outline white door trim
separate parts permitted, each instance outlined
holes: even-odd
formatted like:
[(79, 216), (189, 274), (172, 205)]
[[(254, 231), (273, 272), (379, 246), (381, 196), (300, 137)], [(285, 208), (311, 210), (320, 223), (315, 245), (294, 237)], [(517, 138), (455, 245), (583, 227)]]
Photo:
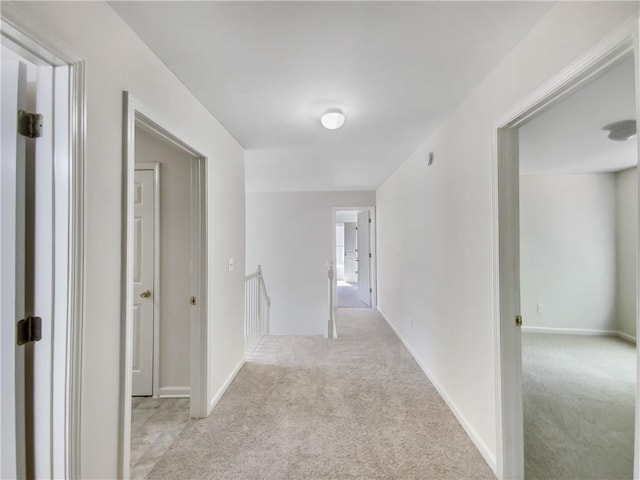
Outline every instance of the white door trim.
[[(522, 365), (520, 337), (520, 329), (515, 326), (515, 316), (520, 314), (519, 229), (519, 191), (518, 128), (535, 116), (554, 105), (582, 86), (590, 79), (626, 55), (635, 52), (636, 90), (636, 104), (638, 100), (638, 19), (634, 18), (623, 25), (589, 52), (529, 96), (492, 128), (493, 245), (494, 297), (493, 303), (496, 369), (497, 469), (498, 479), (524, 479), (524, 451), (522, 393)], [(639, 443), (639, 419), (636, 413), (634, 467), (634, 478), (638, 477)], [(640, 411), (640, 390), (636, 384), (636, 412)], [(637, 104), (637, 118), (640, 113), (640, 108)]]
[(207, 158), (171, 132), (164, 119), (125, 91), (123, 95), (123, 166), (123, 183), (124, 187), (122, 206), (122, 242), (123, 248), (121, 294), (121, 316), (124, 335), (121, 345), (121, 405), (119, 449), (119, 478), (129, 478), (130, 468), (131, 414), (131, 394), (133, 275), (133, 201), (135, 165), (135, 128), (140, 127), (183, 150), (193, 158), (191, 172), (192, 257), (191, 282), (193, 295), (197, 297), (197, 304), (192, 307), (191, 320), (191, 417), (204, 418), (208, 413), (207, 393), (208, 389), (207, 374), (208, 341), (207, 308), (207, 224), (206, 209), (207, 201), (206, 178)]
[[(370, 288), (372, 289), (371, 300), (371, 309), (377, 309), (377, 266), (376, 225), (376, 206), (354, 206), (352, 207), (333, 207), (333, 215), (332, 238), (331, 242), (333, 254), (333, 264), (337, 266), (335, 238), (336, 240), (336, 215), (338, 211), (355, 210), (369, 211), (371, 222), (369, 231), (371, 260), (370, 267)], [(337, 289), (337, 274), (333, 286), (333, 295), (336, 299)]]
[(157, 399), (160, 394), (160, 390), (159, 386), (160, 382), (160, 317), (161, 312), (160, 307), (161, 292), (160, 287), (160, 253), (161, 249), (160, 240), (160, 162), (137, 162), (135, 165), (135, 171), (153, 171), (154, 179), (154, 252), (153, 257), (154, 270), (153, 293), (153, 366), (152, 396)]
[[(85, 61), (65, 46), (56, 35), (35, 22), (10, 3), (3, 3), (1, 13), (0, 34), (3, 43), (9, 43), (19, 53), (34, 62), (53, 66), (62, 73), (55, 78), (65, 84), (56, 85), (56, 95), (66, 95), (65, 105), (58, 105), (53, 120), (56, 124), (56, 145), (54, 177), (55, 199), (54, 224), (56, 246), (54, 255), (56, 268), (54, 282), (57, 287), (54, 296), (57, 338), (54, 347), (53, 362), (63, 365), (64, 374), (56, 374), (54, 381), (52, 413), (53, 417), (52, 431), (55, 438), (52, 448), (52, 476), (64, 478), (81, 478), (81, 409), (83, 340), (85, 223), (84, 216), (85, 121), (86, 113), (85, 74)], [(61, 284), (68, 288), (58, 288)]]

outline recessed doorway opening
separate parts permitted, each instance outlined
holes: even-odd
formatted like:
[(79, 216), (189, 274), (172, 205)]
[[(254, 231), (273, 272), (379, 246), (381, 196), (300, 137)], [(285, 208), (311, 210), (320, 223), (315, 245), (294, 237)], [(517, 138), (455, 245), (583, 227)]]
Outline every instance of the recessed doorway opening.
[(334, 213), (334, 226), (336, 278), (335, 286), (336, 290), (336, 308), (371, 308), (375, 306), (375, 212), (374, 207), (349, 208), (335, 208)]
[[(495, 315), (496, 325), (498, 448), (497, 457), (498, 478), (523, 478), (527, 476), (581, 478), (594, 475), (600, 478), (636, 478), (638, 463), (638, 386), (636, 378), (638, 359), (633, 341), (638, 327), (637, 266), (638, 251), (637, 226), (628, 228), (638, 217), (637, 141), (627, 145), (632, 161), (597, 167), (593, 142), (601, 141), (607, 151), (603, 159), (614, 162), (612, 147), (600, 119), (590, 125), (583, 141), (574, 142), (571, 147), (588, 147), (589, 155), (576, 155), (570, 168), (566, 162), (570, 156), (557, 145), (535, 159), (548, 162), (544, 172), (534, 170), (526, 157), (535, 148), (551, 145), (550, 138), (566, 140), (573, 129), (592, 113), (601, 114), (609, 110), (602, 105), (615, 102), (621, 88), (614, 88), (615, 96), (597, 100), (598, 107), (586, 108), (575, 123), (564, 119), (562, 132), (556, 129), (532, 144), (527, 142), (536, 124), (543, 130), (553, 124), (547, 113), (557, 114), (593, 89), (601, 87), (604, 78), (626, 68), (631, 99), (622, 111), (629, 121), (637, 117), (637, 54), (634, 50), (636, 24), (628, 23), (533, 94), (495, 127), (494, 181)], [(582, 433), (574, 448), (569, 449), (570, 458), (555, 459), (560, 471), (542, 473), (536, 469), (552, 467), (550, 456), (532, 451), (530, 442), (550, 433), (559, 439), (573, 428)], [(622, 258), (621, 243), (632, 252), (622, 266), (631, 267), (626, 282), (615, 279), (623, 273), (616, 261)], [(630, 293), (628, 320), (620, 321), (623, 309), (616, 307), (616, 298)], [(609, 408), (606, 394), (622, 401), (615, 412), (594, 414), (601, 407)], [(608, 455), (618, 448), (611, 439), (623, 436), (621, 462)], [(550, 411), (571, 401), (569, 416), (558, 410), (556, 420), (549, 420)], [(565, 280), (568, 261), (575, 263), (571, 270), (584, 272)], [(571, 320), (583, 306), (598, 299), (602, 300)], [(612, 339), (617, 353), (602, 353)], [(584, 447), (605, 438), (605, 443), (590, 450)], [(557, 260), (541, 262), (538, 252)], [(588, 408), (577, 407), (593, 394)], [(609, 247), (594, 253), (597, 242)], [(523, 359), (530, 372), (523, 380)], [(555, 439), (544, 437), (543, 450)], [(577, 228), (591, 228), (590, 233), (578, 233)], [(624, 399), (611, 387), (624, 389)], [(629, 413), (620, 416), (622, 402)], [(583, 471), (566, 471), (571, 464)], [(575, 115), (576, 105), (565, 112)], [(613, 356), (620, 357), (622, 363), (613, 362)], [(632, 221), (619, 221), (628, 214)], [(565, 171), (550, 171), (565, 165)], [(591, 326), (583, 323), (591, 317)], [(541, 391), (546, 397), (541, 405)], [(612, 367), (611, 374), (602, 373)], [(551, 449), (556, 456), (560, 449)]]
[(159, 123), (155, 114), (125, 92), (125, 172), (123, 206), (123, 244), (125, 251), (123, 270), (122, 314), (125, 336), (122, 345), (122, 406), (120, 450), (120, 476), (124, 478), (144, 477), (160, 456), (185, 425), (189, 417), (199, 418), (207, 416), (206, 385), (207, 326), (206, 317), (207, 293), (206, 260), (206, 158)]

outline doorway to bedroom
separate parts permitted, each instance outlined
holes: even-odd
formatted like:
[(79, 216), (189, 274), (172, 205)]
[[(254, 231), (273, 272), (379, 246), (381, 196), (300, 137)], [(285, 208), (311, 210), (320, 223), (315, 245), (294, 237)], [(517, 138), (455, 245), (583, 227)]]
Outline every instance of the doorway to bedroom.
[(375, 237), (374, 232), (374, 212), (373, 207), (365, 207), (361, 208), (335, 209), (335, 236), (336, 282), (336, 308), (370, 308), (375, 305), (374, 298), (374, 264)]

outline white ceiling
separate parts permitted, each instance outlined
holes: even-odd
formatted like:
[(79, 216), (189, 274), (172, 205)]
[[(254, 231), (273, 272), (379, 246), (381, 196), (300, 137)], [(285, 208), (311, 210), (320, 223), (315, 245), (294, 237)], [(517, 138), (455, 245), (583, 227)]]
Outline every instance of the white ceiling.
[[(247, 190), (283, 191), (373, 189), (382, 183), (542, 17), (552, 5), (546, 2), (189, 2), (116, 2), (109, 3), (116, 11), (247, 150)], [(344, 128), (336, 131), (323, 130), (318, 119), (327, 108), (343, 108), (347, 118)]]
[(519, 133), (521, 174), (566, 174), (608, 172), (617, 171), (632, 167), (638, 163), (637, 137), (624, 142), (608, 140), (608, 131), (603, 130), (604, 126), (617, 121), (635, 119), (634, 63), (630, 55), (626, 60), (612, 68), (585, 87), (521, 127)]

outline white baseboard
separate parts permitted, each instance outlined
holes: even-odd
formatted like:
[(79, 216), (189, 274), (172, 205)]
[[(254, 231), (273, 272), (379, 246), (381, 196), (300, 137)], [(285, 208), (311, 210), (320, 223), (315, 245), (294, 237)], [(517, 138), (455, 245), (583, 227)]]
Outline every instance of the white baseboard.
[(190, 386), (167, 386), (159, 388), (158, 397), (161, 398), (190, 398)]
[(224, 383), (213, 397), (211, 400), (207, 410), (207, 416), (209, 415), (222, 396), (242, 367), (246, 361), (244, 356), (237, 365)]
[(631, 343), (636, 344), (637, 342), (637, 338), (623, 332), (617, 331), (619, 332), (616, 332), (619, 337)]
[(545, 327), (523, 326), (522, 329), (523, 332), (534, 333), (569, 335), (602, 336), (613, 336), (621, 338), (632, 343), (636, 343), (636, 338), (623, 332), (612, 330), (588, 329), (563, 328), (549, 327)]
[(448, 395), (439, 383), (435, 379), (430, 372), (417, 356), (412, 348), (392, 323), (384, 312), (383, 312), (378, 305), (377, 310), (382, 316), (426, 375), (429, 380), (436, 389), (465, 431), (494, 473), (497, 475), (497, 466), (495, 454), (490, 450), (461, 412), (453, 400)]

